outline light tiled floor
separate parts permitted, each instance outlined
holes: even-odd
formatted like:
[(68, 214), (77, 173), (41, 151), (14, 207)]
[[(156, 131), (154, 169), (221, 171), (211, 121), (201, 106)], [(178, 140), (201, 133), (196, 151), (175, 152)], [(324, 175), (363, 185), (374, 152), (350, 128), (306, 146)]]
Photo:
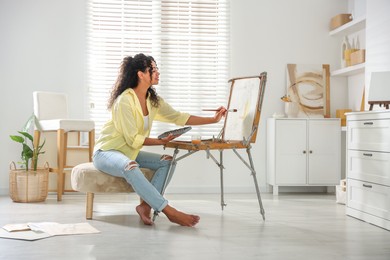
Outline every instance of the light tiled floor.
[[(225, 194), (226, 208), (222, 212), (219, 203), (219, 195), (179, 194), (166, 194), (171, 205), (183, 211), (200, 215), (202, 221), (194, 228), (181, 227), (169, 222), (165, 216), (161, 215), (153, 226), (144, 226), (140, 221), (134, 209), (139, 199), (134, 195), (104, 195), (95, 196), (94, 220), (86, 221), (99, 230), (100, 234), (86, 235), (58, 236), (31, 242), (6, 239), (0, 239), (0, 259), (167, 259), (171, 260), (180, 259), (284, 259), (365, 259), (390, 259), (390, 232), (359, 220), (346, 216), (344, 206), (335, 203), (335, 196), (327, 194), (283, 194), (275, 197), (270, 194), (262, 194), (266, 217), (265, 223), (261, 218), (255, 194)], [(61, 202), (56, 201), (55, 195), (50, 195), (46, 202), (34, 204), (14, 203), (6, 196), (0, 197), (0, 226), (11, 223), (17, 223), (51, 221), (62, 223), (74, 223), (85, 222), (85, 196), (76, 194), (66, 194)]]

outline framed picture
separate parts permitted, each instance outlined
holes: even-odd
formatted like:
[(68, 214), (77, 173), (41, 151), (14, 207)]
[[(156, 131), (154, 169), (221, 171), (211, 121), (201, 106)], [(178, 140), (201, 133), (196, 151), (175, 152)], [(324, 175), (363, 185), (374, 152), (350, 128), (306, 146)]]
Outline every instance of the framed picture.
[(328, 64), (316, 65), (287, 64), (287, 94), (288, 102), (285, 103), (285, 111), (288, 117), (297, 118), (306, 117), (311, 118), (330, 117), (330, 85), (330, 73)]

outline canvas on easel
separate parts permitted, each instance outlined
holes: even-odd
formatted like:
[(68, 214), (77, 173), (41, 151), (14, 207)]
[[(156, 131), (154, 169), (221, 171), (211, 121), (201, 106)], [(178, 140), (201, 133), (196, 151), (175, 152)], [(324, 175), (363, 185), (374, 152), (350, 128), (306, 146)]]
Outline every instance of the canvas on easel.
[(230, 96), (229, 98), (228, 109), (237, 109), (237, 112), (228, 112), (225, 121), (223, 131), (223, 140), (228, 141), (241, 141), (245, 140), (254, 143), (256, 139), (257, 130), (260, 117), (262, 101), (263, 101), (265, 80), (265, 74), (262, 73), (260, 76), (237, 78), (230, 80), (231, 84)]
[(369, 110), (373, 110), (374, 105), (379, 105), (380, 107), (382, 106), (387, 109), (389, 109), (390, 103), (390, 71), (384, 71), (380, 72), (372, 72), (371, 77), (369, 91), (368, 104), (370, 105)]

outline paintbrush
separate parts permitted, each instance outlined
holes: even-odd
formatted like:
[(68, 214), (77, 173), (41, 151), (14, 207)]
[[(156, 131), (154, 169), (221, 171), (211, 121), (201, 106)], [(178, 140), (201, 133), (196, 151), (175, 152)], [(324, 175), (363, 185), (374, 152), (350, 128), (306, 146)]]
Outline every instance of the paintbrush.
[[(217, 109), (202, 109), (202, 111), (220, 111)], [(237, 112), (237, 109), (227, 109), (227, 112)]]

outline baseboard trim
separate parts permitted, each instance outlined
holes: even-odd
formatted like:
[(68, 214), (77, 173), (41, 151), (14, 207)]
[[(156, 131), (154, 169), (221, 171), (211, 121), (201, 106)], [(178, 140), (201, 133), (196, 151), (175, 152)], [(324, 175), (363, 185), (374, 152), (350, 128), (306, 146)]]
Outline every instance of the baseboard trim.
[(0, 194), (1, 196), (8, 195), (9, 195), (9, 188), (1, 188), (0, 186)]
[[(197, 187), (186, 186), (176, 187), (169, 187), (169, 185), (165, 193), (170, 194), (217, 194), (221, 193), (221, 189), (219, 186)], [(234, 193), (240, 194), (251, 193), (252, 193), (256, 192), (254, 187), (250, 186), (246, 187), (224, 187), (224, 193), (230, 194), (229, 193), (235, 194)], [(266, 187), (260, 187), (260, 191), (261, 193), (266, 192)]]

